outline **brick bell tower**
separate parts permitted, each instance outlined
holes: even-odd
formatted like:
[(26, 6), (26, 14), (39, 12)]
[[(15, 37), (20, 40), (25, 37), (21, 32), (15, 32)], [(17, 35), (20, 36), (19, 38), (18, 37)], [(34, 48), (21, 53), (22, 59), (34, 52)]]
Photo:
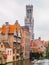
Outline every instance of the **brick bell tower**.
[(34, 24), (33, 11), (33, 5), (26, 5), (26, 12), (25, 23), (25, 27), (26, 25), (29, 29), (29, 31), (31, 35), (31, 40), (35, 39), (34, 38)]

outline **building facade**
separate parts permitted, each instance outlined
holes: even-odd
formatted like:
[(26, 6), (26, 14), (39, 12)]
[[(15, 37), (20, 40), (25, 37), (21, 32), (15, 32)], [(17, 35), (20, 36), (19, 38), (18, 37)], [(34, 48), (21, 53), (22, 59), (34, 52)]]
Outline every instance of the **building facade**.
[(22, 46), (23, 54), (24, 58), (29, 58), (30, 48), (30, 33), (28, 28), (24, 26), (22, 28)]
[(30, 49), (32, 52), (36, 52), (41, 53), (42, 51), (44, 57), (46, 54), (46, 47), (45, 46), (46, 42), (41, 40), (42, 39), (34, 39), (36, 40), (32, 40), (30, 44)]
[(7, 22), (5, 23), (6, 24), (1, 27), (3, 28), (0, 28), (0, 41), (4, 42), (8, 42), (10, 46), (13, 50), (13, 60), (16, 61), (16, 60), (22, 58), (20, 57), (21, 51), (21, 27), (18, 22), (18, 20), (16, 20), (15, 24), (12, 25)]
[[(0, 42), (0, 60), (2, 63), (9, 62), (13, 61), (13, 51), (11, 47), (10, 49), (10, 46), (8, 42)], [(2, 55), (1, 56), (1, 54), (2, 54)]]
[(33, 5), (26, 5), (26, 14), (25, 23), (25, 27), (26, 25), (29, 29), (29, 31), (31, 35), (31, 40), (34, 39), (34, 24), (33, 11)]

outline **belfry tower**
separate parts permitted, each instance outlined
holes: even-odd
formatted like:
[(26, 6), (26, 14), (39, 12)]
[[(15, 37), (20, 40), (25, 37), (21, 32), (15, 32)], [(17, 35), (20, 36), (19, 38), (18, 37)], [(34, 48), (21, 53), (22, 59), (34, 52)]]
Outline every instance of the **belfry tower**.
[(25, 23), (25, 27), (26, 25), (29, 29), (29, 31), (31, 35), (31, 40), (35, 39), (34, 38), (34, 24), (33, 11), (33, 5), (26, 5), (26, 14)]

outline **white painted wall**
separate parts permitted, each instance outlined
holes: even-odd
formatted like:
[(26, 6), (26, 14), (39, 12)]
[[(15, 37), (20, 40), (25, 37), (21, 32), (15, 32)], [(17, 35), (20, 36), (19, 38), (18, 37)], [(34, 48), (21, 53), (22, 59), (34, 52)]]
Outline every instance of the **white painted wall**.
[(13, 50), (10, 48), (6, 48), (6, 54), (8, 54), (7, 57), (6, 62), (10, 62), (13, 61)]

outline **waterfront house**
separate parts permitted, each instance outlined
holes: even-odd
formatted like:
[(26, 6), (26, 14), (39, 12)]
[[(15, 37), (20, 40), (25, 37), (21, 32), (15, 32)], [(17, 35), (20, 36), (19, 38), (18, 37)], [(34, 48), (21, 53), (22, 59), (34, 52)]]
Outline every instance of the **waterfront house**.
[(42, 41), (39, 37), (39, 39), (32, 40), (30, 44), (30, 50), (31, 48), (32, 52), (36, 52), (41, 53), (42, 52), (45, 57), (46, 53), (46, 47), (44, 46), (44, 42), (42, 42)]
[[(0, 28), (1, 33), (0, 36), (1, 36), (0, 39), (3, 43), (5, 41), (8, 42), (10, 46), (13, 50), (13, 60), (16, 61), (18, 59), (20, 59), (21, 49), (20, 51), (21, 47), (21, 27), (18, 22), (18, 20), (16, 20), (15, 24), (12, 25), (7, 22), (1, 27), (3, 28)], [(18, 54), (19, 56), (17, 59)]]
[(0, 51), (2, 54), (2, 60), (1, 58), (2, 62), (9, 62), (13, 61), (13, 51), (11, 47), (10, 49), (9, 43), (4, 41), (5, 42), (0, 42)]
[(22, 26), (22, 46), (23, 54), (24, 58), (29, 58), (30, 48), (30, 35), (29, 28), (26, 26)]

